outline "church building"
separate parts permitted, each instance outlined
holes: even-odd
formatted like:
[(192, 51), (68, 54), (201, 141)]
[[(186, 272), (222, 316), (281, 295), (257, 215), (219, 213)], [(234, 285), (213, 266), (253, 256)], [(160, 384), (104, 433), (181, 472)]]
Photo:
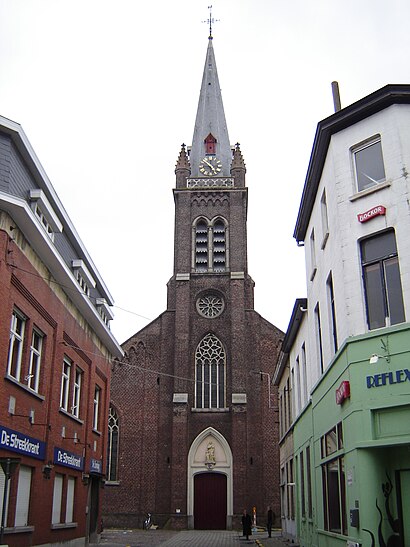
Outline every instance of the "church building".
[(112, 373), (107, 481), (105, 485), (103, 514), (104, 526), (142, 527), (146, 512), (152, 513), (154, 524), (177, 529), (239, 529), (244, 507), (255, 516), (257, 524), (266, 525), (266, 507), (271, 504), (278, 524), (280, 519), (277, 393), (271, 382), (284, 334), (254, 310), (254, 283), (248, 272), (247, 255), (247, 216), (248, 192), (245, 182), (246, 169), (239, 144), (230, 145), (214, 54), (212, 34), (209, 38), (192, 145), (182, 145), (175, 169), (176, 183), (173, 191), (175, 206), (174, 270), (168, 286), (166, 311), (123, 344), (124, 358), (114, 362)]

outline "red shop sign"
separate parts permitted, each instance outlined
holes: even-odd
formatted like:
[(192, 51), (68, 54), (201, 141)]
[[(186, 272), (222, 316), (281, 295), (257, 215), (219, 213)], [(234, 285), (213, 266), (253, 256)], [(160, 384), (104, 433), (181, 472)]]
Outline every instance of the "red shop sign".
[(348, 381), (342, 381), (342, 382), (339, 387), (336, 391), (336, 403), (338, 404), (342, 404), (344, 400), (350, 397), (350, 382)]
[(369, 210), (363, 213), (360, 213), (357, 215), (359, 222), (363, 223), (367, 221), (376, 216), (383, 215), (385, 215), (386, 211), (385, 207), (381, 205), (377, 206), (376, 206)]

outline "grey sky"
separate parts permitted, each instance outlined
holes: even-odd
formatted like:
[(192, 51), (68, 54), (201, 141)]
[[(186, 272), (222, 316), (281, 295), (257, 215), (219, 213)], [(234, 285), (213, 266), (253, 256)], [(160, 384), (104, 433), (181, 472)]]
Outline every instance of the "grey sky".
[[(181, 143), (191, 143), (207, 43), (208, 3), (196, 0), (142, 2), (137, 0), (0, 0), (0, 114), (21, 124), (117, 305), (152, 320), (166, 308), (166, 284), (173, 271), (173, 203), (174, 169)], [(248, 235), (249, 272), (255, 281), (255, 309), (285, 331), (295, 298), (305, 296), (304, 254), (292, 237), (317, 122), (333, 113), (331, 82), (338, 79), (343, 107), (389, 83), (409, 83), (410, 3), (406, 0), (314, 0), (308, 1), (217, 0), (213, 1), (214, 30), (214, 48), (231, 143), (240, 142), (247, 169), (249, 196)], [(121, 343), (149, 321), (114, 307), (113, 332)]]

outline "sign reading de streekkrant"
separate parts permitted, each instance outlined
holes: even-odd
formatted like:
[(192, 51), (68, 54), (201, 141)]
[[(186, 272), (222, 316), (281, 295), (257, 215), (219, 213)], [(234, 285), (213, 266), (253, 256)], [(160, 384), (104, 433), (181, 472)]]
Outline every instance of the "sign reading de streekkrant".
[(10, 429), (0, 425), (0, 447), (17, 453), (35, 458), (44, 461), (46, 444), (44, 442), (20, 432)]

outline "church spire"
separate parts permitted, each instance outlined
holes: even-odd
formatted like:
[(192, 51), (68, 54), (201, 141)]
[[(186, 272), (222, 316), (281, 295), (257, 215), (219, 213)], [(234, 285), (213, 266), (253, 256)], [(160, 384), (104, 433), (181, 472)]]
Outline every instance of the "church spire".
[[(213, 47), (213, 39), (211, 34), (208, 40), (208, 45), (199, 100), (190, 156), (191, 172), (191, 176), (196, 177), (204, 175), (200, 171), (199, 166), (203, 158), (208, 154), (215, 155), (221, 163), (221, 169), (217, 176), (230, 176), (230, 171), (232, 159), (232, 154), (224, 111)], [(213, 151), (210, 151), (209, 144), (213, 140), (215, 141)]]

